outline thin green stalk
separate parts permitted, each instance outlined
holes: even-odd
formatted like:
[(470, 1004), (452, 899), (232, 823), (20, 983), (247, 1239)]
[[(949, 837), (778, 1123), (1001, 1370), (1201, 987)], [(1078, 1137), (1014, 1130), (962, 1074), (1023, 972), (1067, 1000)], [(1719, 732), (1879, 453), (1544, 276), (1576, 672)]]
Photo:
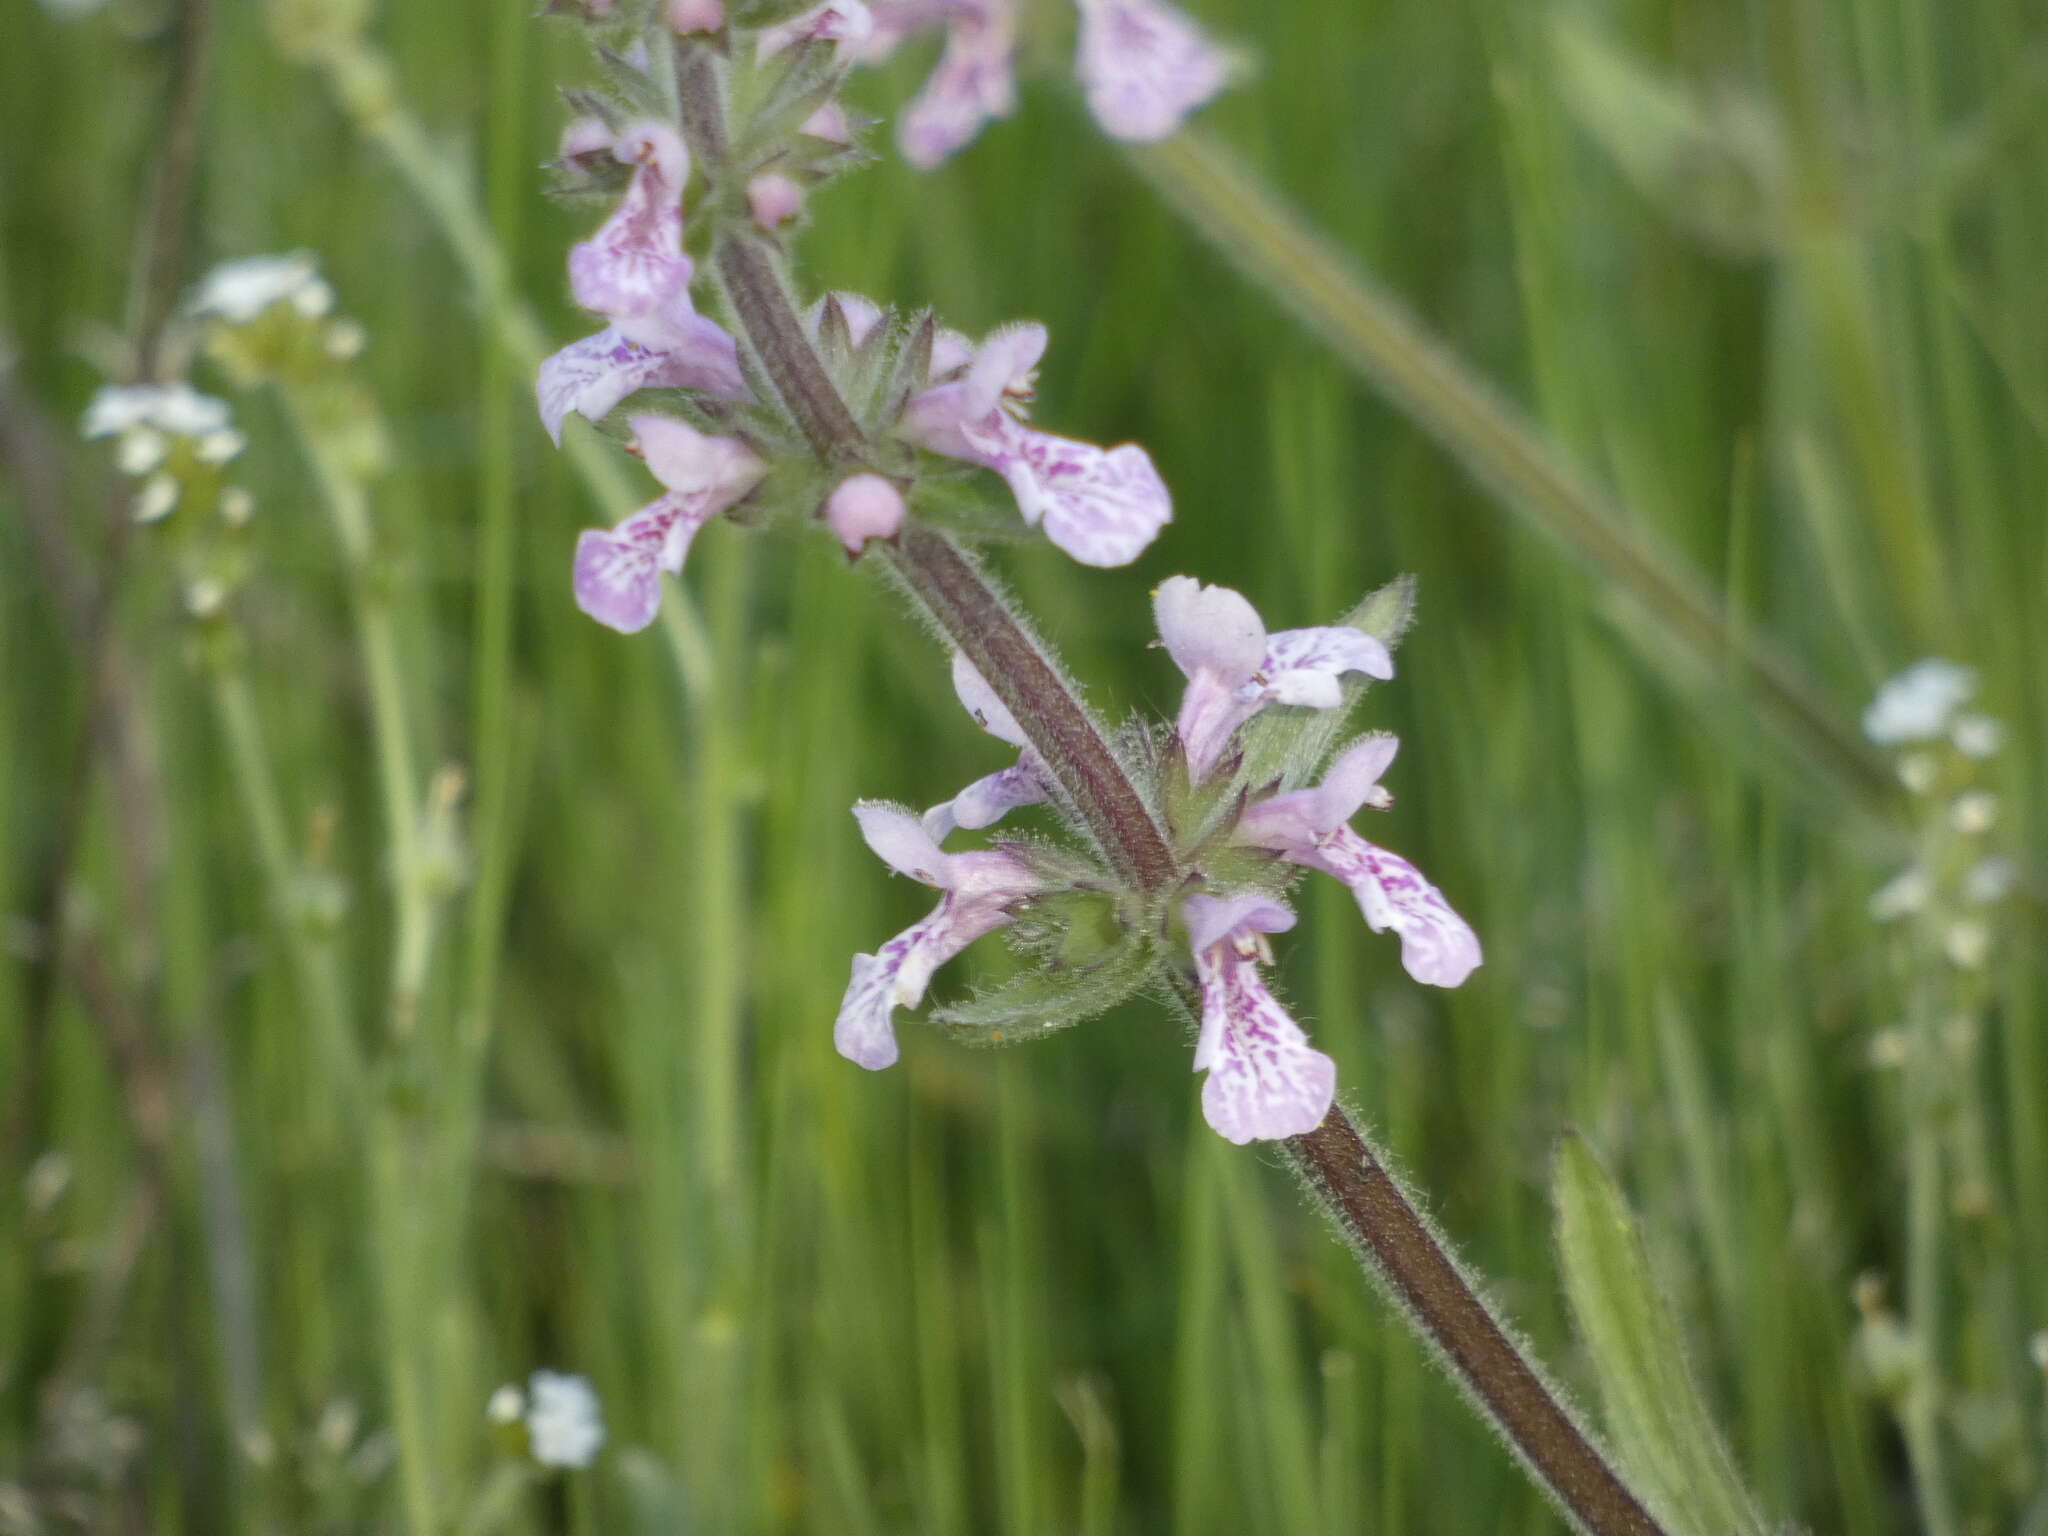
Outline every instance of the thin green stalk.
[[(1744, 702), (1754, 701), (1786, 742), (1865, 811), (1890, 819), (1897, 788), (1861, 739), (1818, 698), (1809, 683), (1754, 634), (1730, 624), (1721, 604), (1694, 572), (1647, 529), (1635, 524), (1485, 381), (1474, 373), (1394, 297), (1307, 225), (1260, 180), (1201, 132), (1189, 130), (1162, 144), (1132, 151), (1132, 162), (1165, 200), (1352, 368), (1440, 443), (1507, 506), (1629, 601), (1630, 615), (1684, 658), (1688, 672), (1705, 681), (1739, 676)], [(1653, 665), (1665, 665), (1663, 647), (1644, 648)]]
[[(1939, 1129), (1927, 1105), (1908, 1106), (1906, 1323), (1918, 1363), (1918, 1374), (1900, 1411), (1901, 1427), (1913, 1476), (1914, 1497), (1927, 1536), (1953, 1536), (1957, 1528), (1948, 1492), (1940, 1435), (1942, 1278), (1944, 1245), (1943, 1172)], [(1915, 1053), (1923, 1064), (1922, 1073), (1941, 1048), (1931, 1011), (1922, 1007), (1915, 1025)], [(1909, 1094), (1926, 1094), (1930, 1085), (1926, 1080), (1906, 1085)]]
[(366, 489), (361, 479), (339, 460), (332, 443), (293, 388), (286, 384), (281, 395), (334, 527), (346, 568), (358, 644), (364, 668), (389, 852), (395, 916), (388, 1024), (395, 1038), (409, 1038), (414, 1027), (431, 955), (436, 905), (427, 892), (419, 854), (420, 815), (419, 780), (408, 718), (405, 681), (391, 603), (376, 564), (375, 538)]
[(237, 633), (226, 631), (206, 636), (206, 667), (212, 700), (240, 800), (252, 832), (272, 912), (280, 930), (316, 1035), (344, 1099), (353, 1100), (362, 1087), (363, 1065), (351, 1025), (342, 974), (332, 948), (309, 932), (298, 910), (297, 868), (283, 803), (245, 673), (236, 652), (242, 641)]

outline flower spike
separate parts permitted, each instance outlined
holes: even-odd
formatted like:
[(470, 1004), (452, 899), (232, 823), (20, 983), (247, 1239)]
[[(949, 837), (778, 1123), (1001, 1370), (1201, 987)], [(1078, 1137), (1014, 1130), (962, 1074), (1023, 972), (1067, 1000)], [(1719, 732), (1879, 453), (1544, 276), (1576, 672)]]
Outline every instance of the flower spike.
[(1236, 1144), (1305, 1134), (1321, 1123), (1334, 1099), (1336, 1070), (1333, 1059), (1311, 1047), (1304, 1032), (1269, 993), (1258, 967), (1270, 958), (1263, 935), (1292, 928), (1296, 917), (1282, 902), (1260, 893), (1227, 898), (1192, 895), (1181, 904), (1201, 988), (1202, 1022), (1193, 1067), (1209, 1074), (1202, 1093), (1204, 1116), (1217, 1132)]
[(857, 955), (835, 1025), (833, 1042), (841, 1055), (868, 1070), (881, 1070), (895, 1063), (899, 1053), (891, 1018), (896, 1007), (918, 1007), (934, 971), (977, 939), (1010, 922), (1009, 908), (1043, 890), (1043, 884), (1019, 859), (999, 850), (983, 850), (946, 854), (908, 809), (880, 802), (862, 802), (854, 811), (869, 847), (893, 869), (945, 893), (935, 911), (884, 944), (877, 953)]

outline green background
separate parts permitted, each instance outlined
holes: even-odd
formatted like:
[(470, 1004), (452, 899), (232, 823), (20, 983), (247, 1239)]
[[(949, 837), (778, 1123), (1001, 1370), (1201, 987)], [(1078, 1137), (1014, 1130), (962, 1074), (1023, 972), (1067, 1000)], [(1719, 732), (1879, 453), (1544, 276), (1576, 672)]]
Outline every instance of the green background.
[[(50, 559), (101, 575), (116, 478), (70, 428), (117, 348), (167, 66), (163, 14), (135, 4), (68, 21), (16, 0), (0, 55), (0, 329), (48, 435), (0, 481), (0, 905), (12, 935), (0, 982), (0, 1474), (52, 1530), (406, 1530), (390, 1440), (400, 1375), (424, 1395), (396, 1447), (448, 1528), (614, 1531), (1544, 1532), (1558, 1524), (1268, 1157), (1223, 1145), (1200, 1121), (1187, 1039), (1145, 1005), (1015, 1052), (971, 1053), (904, 1020), (902, 1065), (870, 1077), (830, 1050), (847, 963), (925, 910), (861, 845), (847, 807), (861, 796), (930, 804), (1005, 760), (953, 705), (941, 660), (895, 596), (819, 535), (705, 533), (681, 585), (709, 631), (711, 686), (685, 691), (659, 630), (623, 639), (577, 613), (567, 583), (575, 531), (606, 516), (547, 443), (438, 228), (310, 71), (279, 57), (254, 6), (222, 5), (191, 228), (195, 262), (307, 248), (370, 336), (363, 367), (395, 447), (375, 500), (424, 762), (462, 764), (501, 817), (469, 832), (487, 900), (456, 903), (437, 949), (428, 1038), (489, 1029), (477, 1155), (449, 1168), (422, 1151), (455, 1087), (431, 1065), (385, 1086), (409, 1135), (344, 1116), (316, 1061), (168, 573), (143, 530), (126, 543), (111, 630), (131, 753), (82, 752), (95, 667), (66, 631)], [(1176, 494), (1177, 521), (1132, 570), (1090, 571), (1032, 544), (997, 551), (1001, 569), (1105, 711), (1171, 712), (1180, 679), (1150, 644), (1149, 586), (1183, 570), (1243, 589), (1275, 627), (1323, 621), (1403, 570), (1420, 577), (1420, 621), (1365, 714), (1404, 740), (1375, 836), (1420, 863), (1484, 937), (1488, 963), (1454, 995), (1418, 989), (1330, 882), (1282, 946), (1286, 993), (1440, 1221), (1566, 1382), (1585, 1385), (1556, 1280), (1545, 1187), (1555, 1138), (1582, 1128), (1635, 1199), (1713, 1404), (1765, 1508), (1823, 1532), (1917, 1529), (1897, 1433), (1855, 1366), (1857, 1275), (1904, 1287), (1906, 1098), (1870, 1046), (1948, 976), (1871, 924), (1864, 903), (1899, 858), (1717, 689), (1674, 690), (1609, 599), (1177, 222), (1079, 108), (1059, 16), (1030, 36), (1021, 110), (934, 176), (882, 157), (813, 200), (802, 280), (936, 311), (971, 333), (1026, 315), (1051, 327), (1037, 419), (1081, 437), (1144, 442)], [(1504, 0), (1200, 0), (1250, 69), (1202, 121), (1371, 269), (1793, 658), (1846, 720), (1883, 677), (1930, 651), (1974, 664), (2011, 739), (1989, 769), (2005, 847), (2038, 857), (2048, 448), (2043, 151), (2048, 32), (2023, 0), (1528, 5)], [(1943, 1414), (1958, 1505), (1989, 1531), (2041, 1530), (2042, 1378), (1987, 1315), (2048, 1328), (2048, 1106), (2035, 912), (2019, 908), (1996, 946), (1959, 1095), (1990, 1137), (1990, 1210), (1944, 1220)], [(338, 948), (368, 996), (388, 963), (381, 834), (344, 586), (309, 478), (273, 401), (237, 395), (258, 565), (237, 610), (296, 843), (331, 815), (330, 866), (354, 892)], [(594, 216), (543, 199), (563, 85), (591, 78), (574, 31), (504, 1), (436, 0), (375, 18), (408, 104), (466, 175), (553, 345), (580, 336), (561, 261)], [(611, 1431), (596, 1470), (477, 1503), (497, 1458), (482, 1410), (491, 1388), (545, 1364), (593, 1378)], [(62, 982), (40, 1047), (27, 1026), (51, 938), (38, 908), (73, 804), (86, 829), (63, 913), (99, 978)], [(510, 650), (475, 639), (489, 527), (510, 529)], [(362, 1164), (386, 1155), (423, 1191), (408, 1237), (363, 1194)], [(854, 89), (877, 115), (904, 99), (929, 56), (924, 47)], [(71, 1177), (53, 1202), (26, 1182), (31, 1160), (54, 1152)], [(994, 943), (940, 979), (945, 996), (1004, 963)]]

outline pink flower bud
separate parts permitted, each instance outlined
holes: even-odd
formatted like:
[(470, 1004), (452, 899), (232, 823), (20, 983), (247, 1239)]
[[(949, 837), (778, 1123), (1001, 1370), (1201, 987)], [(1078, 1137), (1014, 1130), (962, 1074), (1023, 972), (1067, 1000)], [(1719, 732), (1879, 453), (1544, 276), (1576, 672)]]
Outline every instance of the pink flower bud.
[(907, 513), (903, 498), (895, 484), (875, 473), (861, 473), (844, 480), (828, 497), (824, 511), (825, 520), (853, 557), (858, 557), (869, 539), (894, 537)]
[(679, 35), (717, 32), (724, 26), (725, 16), (721, 0), (668, 0), (664, 16), (670, 28)]
[(770, 173), (755, 177), (748, 183), (747, 194), (751, 215), (761, 228), (771, 231), (796, 216), (802, 209), (802, 191), (792, 179), (779, 173)]
[(850, 121), (844, 107), (836, 100), (828, 100), (809, 116), (800, 127), (799, 133), (841, 146), (852, 144), (852, 130)]
[(610, 150), (613, 143), (613, 132), (606, 123), (594, 116), (583, 116), (572, 120), (564, 127), (557, 153), (563, 159)]

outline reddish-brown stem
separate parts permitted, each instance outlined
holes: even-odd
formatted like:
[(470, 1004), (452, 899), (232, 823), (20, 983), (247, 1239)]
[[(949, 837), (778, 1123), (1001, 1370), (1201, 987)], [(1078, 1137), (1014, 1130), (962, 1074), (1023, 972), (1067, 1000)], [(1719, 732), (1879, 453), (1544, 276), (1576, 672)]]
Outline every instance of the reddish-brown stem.
[(1405, 1195), (1341, 1105), (1315, 1130), (1285, 1142), (1285, 1153), (1353, 1247), (1405, 1309), (1413, 1325), (1438, 1348), (1466, 1390), (1500, 1428), (1524, 1462), (1579, 1524), (1597, 1536), (1661, 1536), (1661, 1529), (1519, 1350)]
[[(1287, 1155), (1372, 1274), (1396, 1297), (1412, 1326), (1442, 1354), (1473, 1399), (1575, 1523), (1595, 1536), (1662, 1536), (1662, 1531), (1514, 1343), (1343, 1110), (1336, 1107), (1317, 1130), (1284, 1143)], [(1179, 865), (1157, 819), (1086, 706), (1063, 678), (1054, 659), (969, 556), (946, 535), (912, 518), (884, 546), (891, 569), (943, 633), (1002, 698), (1114, 868), (1137, 889), (1159, 893), (1173, 882)], [(863, 431), (841, 398), (790, 301), (775, 253), (745, 231), (725, 231), (713, 246), (722, 283), (762, 368), (819, 459), (829, 464), (858, 463), (870, 449)], [(709, 127), (717, 81), (709, 60), (694, 52), (678, 71), (685, 99), (684, 123), (700, 153), (719, 154), (723, 136)]]

